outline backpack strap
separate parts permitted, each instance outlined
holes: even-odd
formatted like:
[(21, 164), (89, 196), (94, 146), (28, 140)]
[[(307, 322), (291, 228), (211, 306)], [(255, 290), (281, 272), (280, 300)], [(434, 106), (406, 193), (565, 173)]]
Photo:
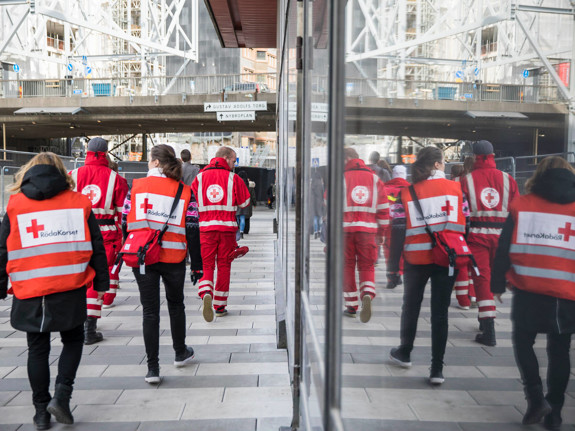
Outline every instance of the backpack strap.
[(165, 232), (167, 231), (168, 227), (168, 223), (179, 202), (183, 189), (183, 184), (184, 183), (180, 182), (175, 196), (172, 205), (169, 215), (164, 225), (161, 230), (158, 238), (158, 242), (161, 247), (162, 242), (162, 238)]
[(428, 234), (431, 238), (433, 247), (437, 246), (436, 245), (437, 240), (425, 218), (421, 205), (414, 188), (414, 185), (410, 185), (408, 188), (416, 209), (420, 214), (425, 224), (425, 229)]

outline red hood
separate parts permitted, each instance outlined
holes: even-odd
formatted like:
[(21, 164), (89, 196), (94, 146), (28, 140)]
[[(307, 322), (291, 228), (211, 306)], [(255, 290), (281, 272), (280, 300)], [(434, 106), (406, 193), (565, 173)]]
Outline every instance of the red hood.
[(374, 172), (370, 169), (369, 169), (361, 159), (350, 159), (345, 165), (345, 171), (354, 170), (366, 170), (372, 172)]
[(231, 170), (227, 162), (224, 158), (218, 157), (214, 157), (210, 162), (202, 171), (204, 171), (210, 169), (225, 169), (229, 171), (231, 171)]
[(88, 151), (86, 157), (84, 165), (99, 165), (109, 167), (105, 152), (96, 152)]
[(400, 188), (403, 187), (407, 187), (411, 184), (406, 180), (402, 178), (398, 177), (386, 182), (385, 185), (387, 187), (396, 187)]
[(491, 155), (475, 155), (476, 159), (473, 166), (473, 170), (480, 169), (494, 169), (496, 168), (496, 164), (494, 158), (494, 154), (489, 154)]

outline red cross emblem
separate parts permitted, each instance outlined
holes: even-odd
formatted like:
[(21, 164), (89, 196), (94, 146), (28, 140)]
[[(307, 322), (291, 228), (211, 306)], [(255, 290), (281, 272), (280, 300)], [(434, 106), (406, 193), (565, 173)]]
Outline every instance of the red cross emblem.
[(488, 202), (490, 205), (491, 203), (495, 198), (496, 197), (492, 195), (490, 191), (486, 196), (485, 198)]
[(85, 195), (91, 200), (89, 201), (93, 201), (97, 196), (98, 195), (94, 190), (90, 189), (88, 193)]
[(452, 207), (449, 200), (446, 200), (446, 205), (442, 207), (441, 206), (441, 210), (446, 212), (447, 214), (447, 216), (449, 216), (451, 211), (455, 209), (454, 208), (453, 205)]
[(153, 205), (148, 203), (149, 202), (148, 198), (145, 198), (144, 201), (144, 203), (140, 205), (140, 208), (144, 210), (144, 211), (146, 214), (149, 209), (153, 209)]
[(212, 189), (210, 193), (213, 199), (216, 199), (218, 197), (219, 193), (220, 192), (216, 189)]
[(26, 232), (29, 233), (33, 233), (33, 238), (37, 239), (39, 236), (39, 232), (44, 230), (45, 229), (44, 225), (38, 225), (37, 219), (33, 219), (31, 222), (31, 226), (27, 227), (26, 228)]
[(363, 200), (363, 198), (365, 195), (361, 189), (356, 193), (356, 196), (360, 199), (358, 200)]
[(563, 235), (563, 239), (566, 243), (567, 242), (569, 241), (571, 236), (575, 236), (575, 230), (571, 230), (571, 223), (567, 222), (564, 228), (560, 228), (558, 229), (558, 233)]

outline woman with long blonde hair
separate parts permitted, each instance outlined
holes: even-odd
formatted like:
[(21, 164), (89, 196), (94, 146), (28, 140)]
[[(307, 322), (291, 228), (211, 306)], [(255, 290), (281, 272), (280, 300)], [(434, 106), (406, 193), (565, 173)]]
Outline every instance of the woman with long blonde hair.
[[(8, 190), (12, 193), (0, 229), (0, 298), (6, 298), (8, 293), (13, 294), (11, 324), (16, 329), (26, 332), (28, 349), (28, 373), (35, 412), (33, 420), (37, 430), (49, 429), (51, 414), (59, 423), (70, 424), (74, 422), (69, 405), (76, 373), (82, 356), (86, 315), (86, 285), (92, 281), (95, 290), (103, 294), (109, 287), (106, 255), (100, 230), (92, 211), (89, 199), (81, 194), (72, 191), (75, 183), (68, 174), (61, 160), (55, 153), (39, 153), (20, 169)], [(54, 397), (50, 393), (50, 373), (49, 364), (51, 332), (60, 332), (63, 347), (59, 358)], [(12, 285), (8, 291), (8, 279)]]

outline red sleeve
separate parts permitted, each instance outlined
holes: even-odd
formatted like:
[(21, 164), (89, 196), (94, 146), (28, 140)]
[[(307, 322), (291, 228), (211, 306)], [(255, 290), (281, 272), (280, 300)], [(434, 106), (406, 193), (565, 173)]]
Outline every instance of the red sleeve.
[(197, 176), (196, 176), (193, 181), (191, 185), (192, 192), (196, 199), (196, 201), (199, 201), (197, 194), (198, 190), (198, 183)]
[(509, 174), (510, 190), (509, 201), (510, 203), (516, 198), (520, 196), (517, 183), (514, 178), (510, 175)]
[(377, 207), (376, 218), (378, 225), (378, 235), (381, 237), (385, 236), (386, 232), (389, 227), (390, 220), (389, 207), (389, 203), (386, 190), (383, 182), (381, 180), (377, 182), (377, 193), (378, 198)]

